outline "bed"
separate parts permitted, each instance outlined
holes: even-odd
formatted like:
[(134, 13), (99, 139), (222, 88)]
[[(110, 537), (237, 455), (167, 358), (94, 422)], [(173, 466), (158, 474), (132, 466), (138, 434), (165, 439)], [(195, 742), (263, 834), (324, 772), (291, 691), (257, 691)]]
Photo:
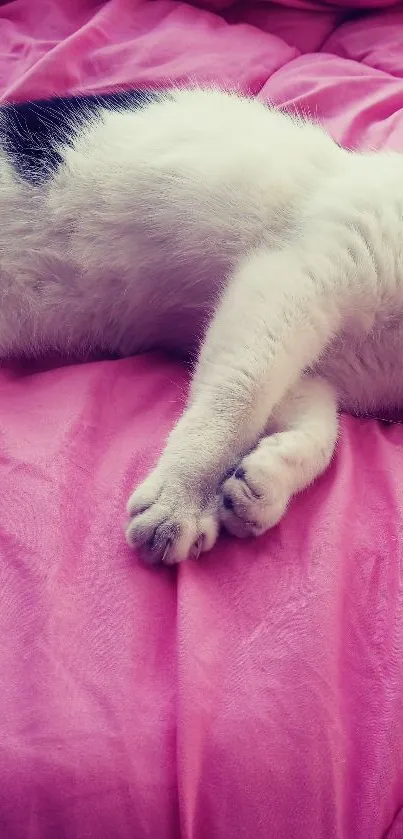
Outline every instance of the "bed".
[[(123, 536), (125, 500), (156, 459), (185, 398), (189, 373), (180, 363), (157, 354), (76, 364), (7, 365), (0, 369), (0, 835), (6, 839), (387, 839), (403, 838), (403, 426), (343, 417), (337, 453), (328, 472), (292, 504), (284, 521), (265, 537), (244, 542), (223, 536), (209, 556), (174, 569), (153, 570), (142, 566), (126, 545)], [(2, 101), (190, 81), (231, 87), (320, 120), (338, 142), (350, 148), (403, 149), (403, 7), (381, 0), (326, 3), (292, 0), (279, 4), (214, 0), (192, 4), (170, 0), (14, 0), (0, 4), (0, 92)]]

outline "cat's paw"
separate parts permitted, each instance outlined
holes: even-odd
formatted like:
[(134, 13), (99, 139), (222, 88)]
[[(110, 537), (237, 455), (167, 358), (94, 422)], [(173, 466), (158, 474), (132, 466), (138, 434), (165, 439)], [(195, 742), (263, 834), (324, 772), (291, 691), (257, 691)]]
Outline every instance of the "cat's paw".
[(217, 499), (205, 501), (195, 492), (190, 492), (182, 486), (180, 480), (163, 476), (157, 469), (136, 489), (129, 500), (127, 510), (130, 520), (126, 530), (126, 537), (130, 546), (137, 548), (142, 559), (151, 564), (172, 564), (181, 562), (189, 557), (197, 558), (201, 552), (209, 550), (216, 541), (219, 528), (218, 505)]
[(235, 536), (242, 537), (261, 534), (278, 523), (284, 514), (292, 493), (289, 469), (273, 445), (273, 451), (263, 455), (258, 446), (251, 454), (243, 458), (235, 472), (226, 479), (221, 488), (220, 509), (220, 520), (225, 529)]

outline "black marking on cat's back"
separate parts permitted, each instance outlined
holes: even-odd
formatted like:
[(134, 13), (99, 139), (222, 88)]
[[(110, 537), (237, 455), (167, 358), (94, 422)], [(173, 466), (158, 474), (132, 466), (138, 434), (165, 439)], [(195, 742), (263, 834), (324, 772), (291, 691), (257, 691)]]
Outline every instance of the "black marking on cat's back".
[(0, 106), (0, 146), (8, 160), (21, 177), (35, 185), (43, 183), (55, 172), (63, 160), (60, 150), (63, 145), (71, 145), (83, 125), (97, 114), (101, 107), (114, 111), (141, 110), (164, 95), (159, 91), (131, 90), (123, 92), (114, 92), (101, 95), (87, 95), (55, 98)]

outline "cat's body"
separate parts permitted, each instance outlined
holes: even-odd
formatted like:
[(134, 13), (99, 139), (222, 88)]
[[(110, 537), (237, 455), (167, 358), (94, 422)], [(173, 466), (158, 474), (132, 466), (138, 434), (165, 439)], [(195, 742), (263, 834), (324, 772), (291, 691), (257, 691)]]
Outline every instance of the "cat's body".
[(403, 158), (395, 154), (358, 155), (341, 150), (321, 129), (267, 109), (263, 104), (214, 91), (191, 90), (149, 95), (139, 94), (7, 108), (0, 112), (0, 357), (35, 356), (53, 350), (78, 355), (98, 350), (125, 355), (161, 346), (187, 352), (198, 348), (209, 323), (193, 381), (188, 408), (173, 432), (156, 470), (131, 497), (128, 536), (152, 560), (178, 561), (213, 545), (220, 521), (237, 536), (262, 532), (280, 519), (291, 496), (312, 481), (329, 463), (337, 436), (337, 406), (359, 413), (384, 413), (403, 407)]

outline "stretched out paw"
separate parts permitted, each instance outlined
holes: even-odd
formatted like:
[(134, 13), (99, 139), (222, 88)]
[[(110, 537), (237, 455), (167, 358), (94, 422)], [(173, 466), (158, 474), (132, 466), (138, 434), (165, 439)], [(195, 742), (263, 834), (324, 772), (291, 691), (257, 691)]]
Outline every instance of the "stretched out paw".
[(126, 530), (126, 537), (129, 545), (137, 548), (143, 560), (151, 564), (163, 563), (168, 564), (178, 563), (190, 557), (197, 558), (201, 552), (209, 550), (216, 540), (219, 528), (218, 499), (204, 500), (197, 492), (193, 493), (183, 487), (178, 479), (164, 477), (157, 469), (133, 493), (128, 503), (127, 511), (131, 519)]
[(233, 474), (226, 479), (222, 486), (220, 504), (220, 519), (222, 524), (231, 534), (241, 537), (261, 534), (278, 523), (285, 512), (292, 493), (289, 467), (282, 458), (274, 439), (272, 449), (268, 449), (266, 441), (264, 453), (260, 446), (243, 459)]

